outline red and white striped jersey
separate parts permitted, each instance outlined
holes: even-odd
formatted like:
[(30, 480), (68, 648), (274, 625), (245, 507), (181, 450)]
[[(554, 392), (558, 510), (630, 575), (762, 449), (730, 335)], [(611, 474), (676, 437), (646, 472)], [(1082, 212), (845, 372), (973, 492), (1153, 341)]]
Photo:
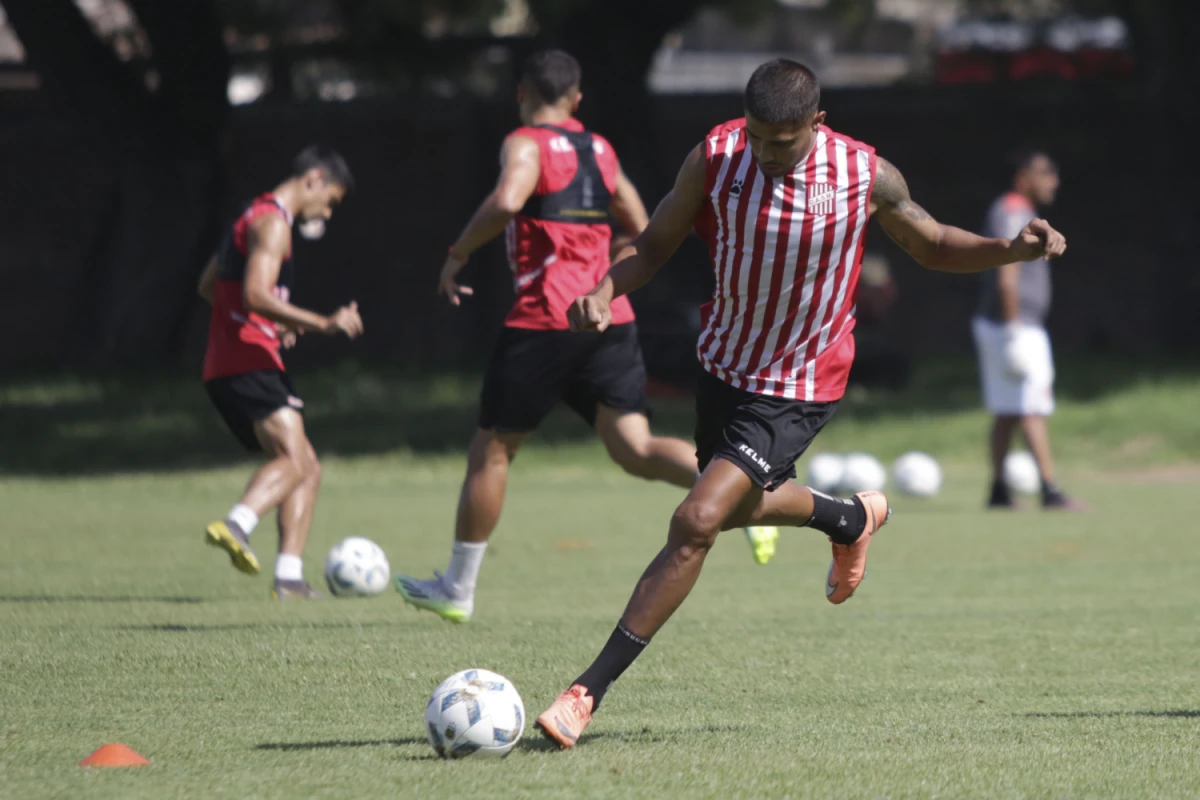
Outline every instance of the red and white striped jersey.
[(761, 173), (747, 143), (744, 118), (715, 127), (706, 139), (706, 188), (709, 199), (696, 219), (696, 231), (707, 244), (717, 280), (713, 299), (702, 308), (702, 330), (697, 349), (702, 368), (739, 389), (761, 394), (811, 401), (832, 401), (842, 398), (854, 353), (854, 305), (876, 165), (875, 149), (821, 126), (812, 152), (788, 175), (774, 179)]

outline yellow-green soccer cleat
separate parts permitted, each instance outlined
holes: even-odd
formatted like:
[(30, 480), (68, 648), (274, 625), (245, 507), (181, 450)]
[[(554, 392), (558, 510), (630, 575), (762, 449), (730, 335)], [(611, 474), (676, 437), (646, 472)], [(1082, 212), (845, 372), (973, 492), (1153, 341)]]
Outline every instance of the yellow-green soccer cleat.
[(747, 526), (744, 530), (754, 558), (759, 565), (766, 565), (775, 554), (779, 531), (777, 527), (771, 526)]
[(422, 580), (399, 574), (395, 579), (395, 586), (406, 602), (419, 609), (434, 612), (444, 620), (456, 623), (464, 623), (470, 620), (473, 612), (473, 598), (465, 601), (454, 599), (446, 591), (440, 574), (435, 573), (435, 578)]
[(211, 546), (221, 548), (229, 554), (233, 566), (241, 572), (252, 575), (258, 574), (260, 570), (258, 559), (250, 547), (248, 539), (236, 525), (231, 526), (224, 521), (216, 521), (209, 524), (205, 530), (205, 541)]

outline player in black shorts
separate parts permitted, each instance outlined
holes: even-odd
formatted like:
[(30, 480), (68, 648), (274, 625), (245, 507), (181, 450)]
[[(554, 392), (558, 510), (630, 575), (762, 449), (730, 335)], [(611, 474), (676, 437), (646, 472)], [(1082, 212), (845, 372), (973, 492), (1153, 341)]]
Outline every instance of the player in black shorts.
[(408, 602), (455, 622), (467, 622), (473, 611), (475, 586), (483, 556), (502, 509), (510, 462), (524, 441), (561, 400), (595, 428), (613, 460), (632, 475), (691, 488), (697, 474), (694, 447), (679, 439), (652, 436), (647, 416), (646, 375), (631, 306), (618, 307), (619, 322), (600, 335), (570, 334), (565, 311), (578, 292), (590, 288), (609, 267), (611, 239), (609, 214), (634, 235), (644, 229), (648, 218), (638, 193), (622, 173), (612, 148), (602, 137), (585, 131), (573, 116), (579, 100), (579, 66), (566, 52), (549, 51), (534, 55), (526, 65), (518, 95), (523, 126), (508, 137), (503, 146), (501, 179), (452, 247), (443, 268), (439, 290), (456, 306), (470, 290), (454, 280), (474, 250), (505, 231), (517, 297), (484, 378), (478, 430), (469, 448), (467, 472), (460, 496), (453, 548), (447, 572), (424, 581), (398, 575), (396, 586)]
[(201, 278), (199, 294), (212, 305), (204, 373), (205, 386), (211, 400), (235, 437), (247, 450), (264, 453), (269, 461), (256, 472), (240, 501), (233, 506), (226, 518), (207, 525), (205, 541), (228, 552), (235, 568), (252, 575), (261, 567), (248, 542), (262, 515), (278, 507), (279, 548), (272, 594), (280, 598), (319, 596), (303, 579), (302, 553), (307, 540), (320, 479), (320, 464), (304, 430), (302, 404), (286, 374), (280, 350), (292, 346), (298, 334), (309, 331), (355, 338), (364, 330), (355, 302), (326, 317), (289, 303), (294, 268), (292, 261), (292, 226), (298, 223), (304, 233), (317, 236), (354, 182), (342, 156), (326, 148), (310, 147), (296, 157), (291, 176), (272, 191), (253, 200), (231, 228)]

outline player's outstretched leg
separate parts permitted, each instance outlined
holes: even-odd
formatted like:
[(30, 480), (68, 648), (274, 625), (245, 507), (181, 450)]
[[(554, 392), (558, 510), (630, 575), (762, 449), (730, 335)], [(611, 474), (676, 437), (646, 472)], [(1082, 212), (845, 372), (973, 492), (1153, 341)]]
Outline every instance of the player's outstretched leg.
[(740, 467), (720, 458), (709, 465), (671, 519), (667, 544), (646, 569), (639, 581), (620, 621), (596, 660), (536, 720), (536, 724), (548, 738), (567, 749), (575, 745), (610, 686), (633, 662), (688, 595), (698, 578), (705, 559), (722, 526), (722, 522), (750, 496), (758, 491)]
[(767, 493), (753, 484), (742, 466), (719, 457), (711, 462), (673, 517), (667, 545), (644, 572), (620, 622), (597, 659), (535, 722), (545, 735), (567, 749), (575, 745), (610, 685), (628, 668), (687, 595), (697, 579), (705, 557), (718, 532), (752, 524), (812, 527), (828, 536), (833, 546), (834, 562), (826, 578), (826, 596), (832, 603), (840, 603), (852, 595), (865, 573), (866, 550), (873, 536), (891, 516), (886, 497), (877, 492), (865, 492), (846, 500), (832, 498), (786, 480)]
[(475, 587), (489, 539), (499, 520), (505, 496), (509, 465), (528, 433), (501, 433), (479, 429), (470, 445), (467, 472), (460, 494), (456, 523), (455, 539), (448, 567), (444, 574), (437, 571), (431, 579), (419, 579), (406, 575), (396, 575), (395, 586), (406, 602), (419, 609), (431, 611), (448, 621), (462, 623), (469, 621), (473, 613)]
[(849, 499), (833, 498), (788, 480), (771, 492), (763, 493), (757, 504), (748, 514), (749, 520), (743, 519), (740, 512), (727, 521), (726, 529), (750, 523), (813, 527), (827, 534), (831, 542), (833, 557), (825, 582), (826, 596), (830, 603), (839, 604), (851, 597), (865, 575), (867, 550), (873, 537), (891, 517), (891, 510), (885, 495), (880, 492), (862, 492)]

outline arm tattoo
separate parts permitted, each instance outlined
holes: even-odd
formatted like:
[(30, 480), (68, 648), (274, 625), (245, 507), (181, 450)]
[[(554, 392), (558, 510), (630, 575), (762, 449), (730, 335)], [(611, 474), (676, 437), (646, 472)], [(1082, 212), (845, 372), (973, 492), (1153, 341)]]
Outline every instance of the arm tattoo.
[(912, 200), (906, 180), (896, 167), (885, 159), (878, 157), (874, 196), (878, 199), (880, 209), (886, 208), (903, 214), (910, 219), (916, 222), (932, 220), (932, 216)]

